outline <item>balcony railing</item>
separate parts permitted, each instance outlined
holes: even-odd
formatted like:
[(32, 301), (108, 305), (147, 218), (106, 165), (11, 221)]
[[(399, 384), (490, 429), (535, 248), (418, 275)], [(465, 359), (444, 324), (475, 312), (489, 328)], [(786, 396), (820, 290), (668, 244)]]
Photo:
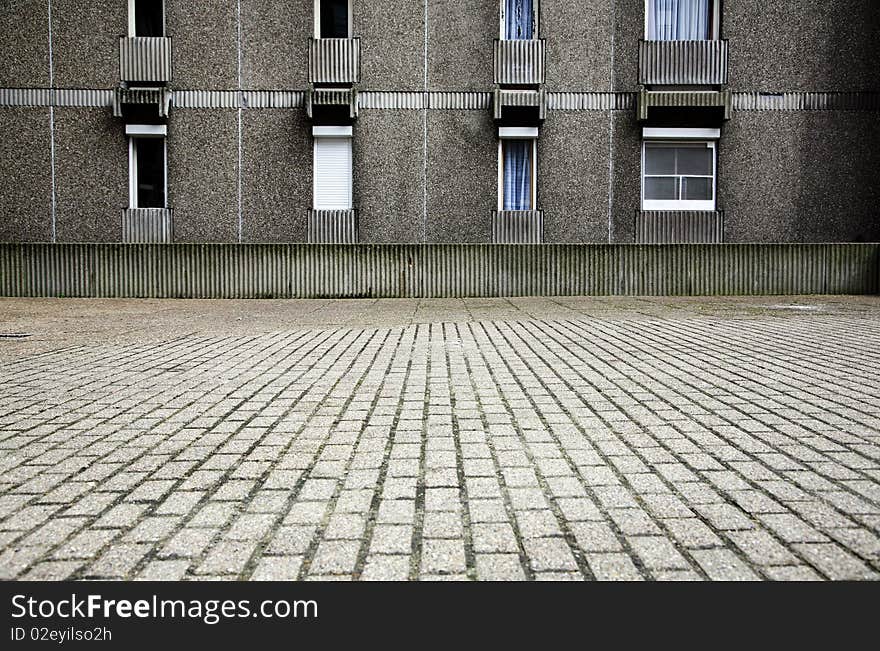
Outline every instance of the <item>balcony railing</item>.
[(636, 211), (636, 243), (647, 244), (707, 243), (722, 243), (724, 239), (724, 213), (720, 211)]
[(132, 208), (123, 210), (122, 223), (123, 242), (130, 243), (173, 243), (173, 213), (171, 209), (161, 208)]
[(344, 244), (356, 244), (358, 240), (358, 231), (357, 214), (355, 210), (310, 210), (308, 214), (307, 234), (309, 243)]
[(120, 66), (120, 79), (124, 82), (140, 84), (160, 84), (169, 83), (172, 78), (172, 42), (170, 37), (121, 37), (119, 54)]
[(545, 41), (540, 38), (530, 40), (496, 40), (494, 47), (494, 83), (502, 85), (539, 85), (545, 82)]
[(704, 109), (718, 109), (725, 121), (730, 119), (732, 103), (732, 95), (730, 90), (670, 90), (650, 91), (642, 89), (638, 94), (637, 103), (637, 119), (642, 122), (648, 119), (649, 110), (653, 107), (667, 108)]
[(360, 56), (360, 45), (359, 38), (347, 38), (311, 39), (309, 50), (309, 82), (320, 84), (351, 84), (359, 82)]
[(502, 244), (541, 244), (543, 240), (543, 210), (506, 210), (493, 212), (492, 227), (493, 243)]
[(639, 83), (646, 85), (726, 85), (728, 78), (728, 40), (701, 40), (699, 41), (639, 41)]

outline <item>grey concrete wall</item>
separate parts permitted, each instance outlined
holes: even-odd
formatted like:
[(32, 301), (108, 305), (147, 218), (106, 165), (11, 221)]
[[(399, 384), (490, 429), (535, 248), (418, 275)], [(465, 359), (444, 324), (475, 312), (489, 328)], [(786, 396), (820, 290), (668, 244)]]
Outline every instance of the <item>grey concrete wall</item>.
[(391, 242), (420, 242), (422, 235), (424, 156), (422, 114), (417, 111), (389, 111), (367, 110), (362, 112), (354, 130), (353, 154), (354, 158), (353, 180), (354, 206), (358, 211), (360, 241), (372, 243)]
[(499, 37), (499, 0), (458, 0), (450, 1), (430, 0), (428, 15), (428, 84), (430, 90), (489, 90), (493, 81), (493, 41)]
[(128, 144), (121, 124), (105, 109), (55, 109), (55, 140), (56, 216), (58, 241), (75, 242), (106, 242), (121, 241), (122, 234), (121, 221), (122, 210), (129, 206), (128, 163)]
[(641, 195), (641, 126), (634, 120), (630, 111), (613, 111), (613, 167), (611, 171), (612, 179), (612, 216), (611, 241), (618, 243), (632, 243), (635, 238), (635, 211), (640, 209)]
[(55, 85), (59, 87), (84, 88), (109, 88), (119, 83), (119, 37), (127, 35), (128, 17), (127, 2), (116, 0), (52, 0), (53, 58)]
[(546, 86), (549, 91), (594, 90), (609, 90), (611, 70), (611, 33), (613, 0), (582, 0), (578, 2), (541, 2), (540, 36), (546, 39), (547, 57)]
[(819, 90), (826, 91), (877, 89), (877, 62), (880, 55), (880, 4), (875, 0), (826, 0), (822, 2), (769, 2), (765, 0), (727, 0), (724, 11), (723, 36), (730, 40), (730, 84), (733, 89), (795, 91)]
[(491, 238), (491, 212), (497, 209), (497, 168), (498, 154), (497, 139), (490, 115), (487, 111), (429, 111), (428, 116), (427, 224), (426, 231), (426, 242), (489, 242)]
[(243, 86), (248, 89), (277, 89), (304, 88), (307, 83), (308, 63), (308, 42), (313, 33), (313, 0), (247, 0), (241, 3), (242, 59)]
[(361, 38), (361, 87), (376, 90), (418, 90), (423, 88), (424, 66), (424, 8), (422, 3), (409, 0), (386, 0), (382, 2), (358, 1), (353, 4), (353, 34)]
[(51, 185), (49, 113), (48, 109), (2, 108), (0, 112), (0, 122), (8, 133), (14, 133), (16, 137), (0, 137), (0, 216), (0, 241), (47, 241), (51, 239)]
[(880, 220), (878, 214), (880, 187), (876, 179), (876, 171), (880, 166), (880, 124), (875, 113), (817, 112), (738, 112), (724, 130), (719, 149), (719, 207), (726, 211), (725, 241), (741, 242), (880, 241)]
[(244, 242), (284, 242), (307, 241), (306, 216), (312, 200), (312, 140), (309, 126), (303, 112), (296, 110), (267, 110), (244, 111), (242, 115), (243, 151), (242, 179), (243, 237)]
[(608, 112), (559, 112), (554, 113), (541, 130), (538, 142), (537, 207), (544, 211), (544, 241), (548, 243), (577, 242), (608, 242), (608, 173), (610, 125)]
[(21, 0), (17, 2), (7, 1), (0, 3), (0, 41), (3, 45), (3, 63), (0, 67), (0, 87), (48, 87), (49, 71), (48, 40), (48, 3), (44, 0)]
[(638, 42), (645, 38), (645, 0), (607, 0), (614, 3), (613, 11), (614, 27), (614, 74), (613, 87), (615, 91), (632, 91), (638, 89)]
[(237, 4), (226, 0), (201, 0), (194, 2), (187, 0), (166, 0), (166, 33), (173, 38), (173, 86), (177, 88), (221, 89), (235, 89), (238, 83)]
[(188, 242), (238, 242), (238, 135), (237, 112), (233, 110), (180, 110), (173, 113), (169, 120), (168, 151), (168, 173), (169, 207), (174, 210), (175, 241)]

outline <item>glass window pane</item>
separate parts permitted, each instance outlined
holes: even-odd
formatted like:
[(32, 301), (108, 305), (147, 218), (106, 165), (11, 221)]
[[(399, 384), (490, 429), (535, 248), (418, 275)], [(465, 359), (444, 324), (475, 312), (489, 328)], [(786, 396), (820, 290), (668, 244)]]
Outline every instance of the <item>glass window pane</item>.
[(163, 4), (162, 0), (136, 0), (134, 7), (135, 17), (135, 36), (140, 37), (159, 37), (163, 36)]
[(646, 175), (657, 174), (675, 174), (675, 148), (652, 145), (646, 145), (645, 152), (645, 171)]
[(687, 200), (712, 200), (712, 179), (708, 178), (683, 177), (683, 195), (682, 199)]
[(164, 138), (137, 138), (135, 143), (137, 159), (137, 208), (165, 208), (165, 171)]
[(681, 147), (677, 149), (677, 173), (683, 175), (697, 175), (712, 176), (713, 172), (713, 150), (705, 146), (698, 147)]
[(531, 177), (532, 169), (531, 160), (532, 140), (502, 140), (503, 152), (503, 210), (532, 210), (531, 199)]
[(348, 0), (321, 0), (320, 7), (320, 38), (348, 38)]
[(649, 40), (703, 40), (709, 38), (709, 33), (711, 9), (713, 0), (648, 0), (648, 9)]
[(674, 177), (645, 177), (645, 200), (678, 200), (678, 193), (679, 179)]

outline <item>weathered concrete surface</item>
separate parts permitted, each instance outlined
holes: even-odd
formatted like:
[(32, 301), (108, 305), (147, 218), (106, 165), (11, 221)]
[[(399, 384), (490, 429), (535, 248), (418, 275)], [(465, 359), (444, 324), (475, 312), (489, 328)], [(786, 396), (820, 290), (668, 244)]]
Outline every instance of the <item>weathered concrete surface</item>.
[(114, 301), (0, 300), (0, 333), (32, 332), (30, 340), (0, 339), (0, 578), (81, 578), (400, 579), (877, 579), (880, 558), (880, 299), (871, 297), (774, 298), (766, 299), (520, 299), (423, 301)]

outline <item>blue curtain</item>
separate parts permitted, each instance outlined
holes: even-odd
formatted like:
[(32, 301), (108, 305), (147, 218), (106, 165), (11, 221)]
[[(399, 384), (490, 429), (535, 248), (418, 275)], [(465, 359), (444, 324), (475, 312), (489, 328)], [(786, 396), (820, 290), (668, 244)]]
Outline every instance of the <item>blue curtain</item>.
[(531, 210), (531, 162), (532, 140), (503, 140), (504, 169), (503, 210)]
[(679, 40), (705, 40), (709, 38), (709, 28), (710, 0), (649, 0), (649, 13), (648, 23), (649, 27), (648, 40), (674, 41)]
[(533, 38), (533, 0), (505, 0), (505, 38), (509, 40), (528, 40)]

